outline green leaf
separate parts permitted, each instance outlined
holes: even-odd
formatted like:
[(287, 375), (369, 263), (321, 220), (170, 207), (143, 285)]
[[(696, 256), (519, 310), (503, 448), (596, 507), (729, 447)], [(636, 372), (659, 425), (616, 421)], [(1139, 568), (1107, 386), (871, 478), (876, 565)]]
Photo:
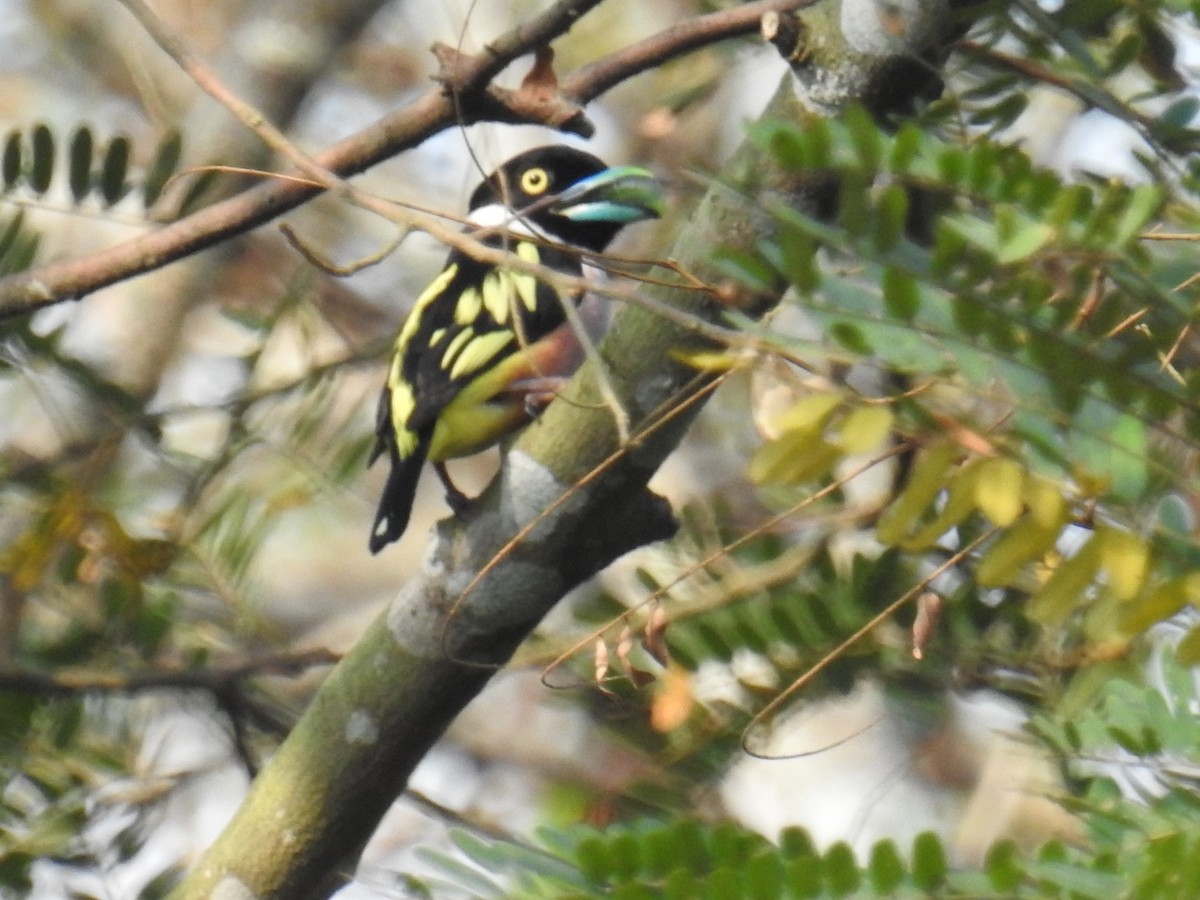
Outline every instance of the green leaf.
[(872, 346), (867, 340), (862, 329), (858, 325), (848, 322), (836, 322), (829, 328), (830, 336), (846, 349), (858, 356), (870, 356), (873, 352)]
[(915, 277), (908, 273), (897, 269), (886, 269), (883, 275), (882, 281), (884, 305), (888, 313), (893, 317), (907, 322), (912, 320), (920, 310), (920, 287)]
[(846, 109), (841, 118), (853, 145), (860, 167), (868, 173), (875, 173), (880, 169), (884, 140), (878, 126), (869, 112), (863, 106), (855, 104)]
[(920, 455), (914, 465), (905, 488), (880, 517), (876, 527), (876, 533), (879, 540), (886, 545), (896, 545), (914, 528), (919, 518), (931, 504), (945, 485), (947, 473), (959, 456), (959, 449), (948, 441), (930, 447)]
[(74, 201), (79, 204), (91, 190), (94, 143), (92, 133), (87, 127), (80, 127), (73, 133), (69, 153), (69, 186)]
[(909, 198), (908, 191), (900, 184), (889, 184), (879, 195), (876, 204), (876, 214), (875, 227), (872, 237), (876, 252), (886, 252), (896, 246), (903, 237), (908, 220)]
[(793, 896), (800, 898), (819, 897), (822, 892), (822, 863), (819, 857), (807, 856), (790, 861), (786, 867), (786, 879), (788, 888)]
[(1179, 642), (1176, 648), (1176, 658), (1180, 664), (1187, 666), (1195, 666), (1200, 664), (1200, 625), (1191, 628)]
[(53, 135), (49, 127), (43, 124), (38, 124), (32, 131), (32, 155), (28, 178), (30, 186), (37, 194), (45, 194), (49, 189), (53, 173), (55, 154), (55, 143)]
[(1158, 116), (1157, 123), (1162, 126), (1172, 131), (1183, 130), (1192, 123), (1200, 109), (1200, 98), (1190, 95), (1186, 95), (1174, 101)]
[(127, 179), (131, 150), (130, 140), (123, 136), (116, 136), (109, 143), (101, 166), (100, 182), (101, 192), (106, 204), (113, 205), (123, 198), (130, 188)]
[(749, 900), (776, 900), (784, 895), (786, 876), (784, 862), (776, 852), (769, 852), (753, 856), (744, 864), (742, 872), (742, 894)]
[(951, 474), (946, 483), (947, 492), (945, 500), (937, 514), (928, 522), (907, 537), (901, 544), (904, 550), (917, 551), (928, 549), (949, 530), (965, 521), (976, 509), (976, 481), (980, 463), (976, 461)]
[(836, 897), (850, 896), (860, 887), (861, 875), (852, 851), (846, 843), (839, 841), (831, 846), (823, 857), (824, 879), (830, 893)]
[(888, 163), (888, 167), (891, 172), (899, 174), (907, 172), (918, 152), (921, 146), (924, 136), (919, 126), (910, 120), (905, 120), (893, 137), (891, 151)]
[(717, 251), (715, 258), (716, 265), (720, 271), (753, 290), (766, 291), (774, 285), (776, 279), (771, 268), (761, 256), (729, 249)]
[(984, 868), (992, 888), (1001, 893), (1013, 893), (1023, 880), (1023, 873), (1018, 861), (1018, 851), (1015, 843), (1011, 840), (1003, 840), (994, 844), (988, 851), (984, 864)]
[(1111, 237), (1111, 247), (1122, 247), (1136, 237), (1146, 226), (1158, 210), (1163, 201), (1163, 190), (1154, 184), (1143, 184), (1135, 187), (1129, 194)]
[(881, 895), (891, 894), (903, 881), (905, 876), (905, 868), (894, 841), (884, 840), (876, 843), (872, 848), (868, 872), (874, 890)]
[(633, 834), (620, 834), (608, 842), (608, 860), (613, 877), (623, 880), (630, 880), (638, 873), (641, 863), (640, 842)]
[(764, 252), (764, 258), (770, 259), (775, 268), (800, 294), (809, 294), (817, 290), (821, 282), (821, 273), (816, 258), (817, 244), (809, 234), (789, 223), (782, 223), (777, 236), (778, 244), (777, 258), (770, 257)]
[(1200, 603), (1200, 576), (1190, 575), (1174, 578), (1159, 584), (1141, 596), (1124, 605), (1121, 611), (1121, 627), (1128, 634), (1135, 635), (1173, 616), (1189, 603)]
[(166, 185), (177, 169), (182, 156), (182, 135), (177, 129), (171, 129), (162, 139), (157, 147), (143, 179), (143, 202), (146, 207), (150, 207), (157, 201)]
[(1026, 219), (1007, 206), (1001, 206), (996, 210), (999, 239), (995, 254), (997, 262), (1002, 265), (1008, 265), (1028, 259), (1056, 237), (1056, 231), (1044, 222)]
[(1072, 556), (1061, 562), (1043, 586), (1028, 600), (1027, 609), (1029, 617), (1044, 625), (1057, 625), (1082, 606), (1087, 598), (1085, 592), (1097, 573), (1101, 560), (1099, 543), (1093, 536)]
[(941, 839), (935, 833), (926, 831), (920, 834), (915, 838), (913, 846), (913, 865), (912, 872), (914, 883), (923, 890), (932, 891), (941, 886), (945, 879), (947, 867), (945, 851)]
[(811, 857), (815, 855), (816, 851), (811, 838), (807, 831), (799, 827), (791, 826), (783, 830), (780, 834), (778, 843), (781, 851), (785, 856), (794, 858)]
[(1124, 879), (1114, 874), (1091, 871), (1078, 865), (1072, 865), (1064, 862), (1040, 860), (1029, 864), (1029, 873), (1058, 895), (1066, 893), (1073, 898), (1087, 898), (1087, 900), (1107, 900), (1122, 895), (1121, 885)]
[(22, 135), (18, 130), (13, 130), (8, 133), (5, 142), (2, 160), (0, 160), (0, 174), (2, 174), (5, 193), (11, 191), (16, 185), (21, 176), (23, 147)]
[[(744, 872), (728, 867), (721, 867), (709, 872), (704, 881), (704, 889), (701, 897), (710, 900), (724, 900), (728, 898), (744, 897), (748, 895), (745, 890), (746, 884)], [(649, 900), (653, 900), (656, 894), (645, 887), (643, 896)]]
[(581, 841), (576, 848), (574, 854), (575, 860), (580, 870), (588, 880), (596, 884), (604, 884), (609, 877), (613, 869), (610, 861), (605, 842), (599, 837), (590, 837)]
[(470, 891), (472, 897), (481, 898), (499, 898), (505, 895), (504, 889), (478, 869), (447, 854), (420, 847), (418, 851), (420, 858), (441, 874), (462, 888)]

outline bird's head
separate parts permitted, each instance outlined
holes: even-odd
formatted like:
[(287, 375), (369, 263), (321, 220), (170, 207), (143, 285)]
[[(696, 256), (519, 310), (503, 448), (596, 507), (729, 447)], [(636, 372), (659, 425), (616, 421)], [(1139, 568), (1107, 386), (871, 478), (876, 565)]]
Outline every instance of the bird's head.
[(473, 193), (470, 203), (471, 219), (484, 225), (514, 224), (524, 219), (551, 238), (599, 252), (603, 250), (624, 225), (640, 220), (660, 217), (665, 203), (661, 186), (648, 170), (634, 166), (608, 167), (596, 156), (568, 146), (554, 145), (527, 151), (508, 161), (487, 178)]

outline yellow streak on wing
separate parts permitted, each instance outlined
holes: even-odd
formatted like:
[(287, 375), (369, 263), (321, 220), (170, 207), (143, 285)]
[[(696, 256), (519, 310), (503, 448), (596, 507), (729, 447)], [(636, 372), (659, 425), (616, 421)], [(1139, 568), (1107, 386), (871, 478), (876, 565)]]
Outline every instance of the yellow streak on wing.
[(463, 325), (469, 325), (477, 319), (483, 307), (483, 302), (478, 289), (473, 287), (463, 290), (455, 304), (454, 317), (456, 324)]
[[(537, 303), (537, 281), (534, 276), (522, 273), (512, 272), (510, 276), (516, 293), (520, 298), (527, 310), (531, 312), (535, 310)], [(521, 242), (517, 244), (515, 252), (518, 257), (528, 262), (535, 264), (540, 263), (540, 254), (536, 245), (526, 242)]]
[(514, 291), (514, 287), (510, 273), (501, 269), (496, 269), (488, 273), (482, 284), (483, 305), (497, 324), (503, 325), (507, 322), (510, 312), (510, 306)]
[(440, 368), (447, 371), (453, 367), (455, 359), (465, 344), (474, 338), (474, 329), (467, 327), (461, 331), (451, 340), (444, 353), (440, 362)]
[(429, 341), (430, 347), (434, 347), (444, 339), (447, 333), (447, 329), (443, 327), (435, 330), (431, 335)]
[(457, 264), (451, 264), (438, 277), (434, 279), (416, 300), (396, 340), (396, 347), (398, 352), (404, 349), (418, 329), (422, 318), (427, 308), (444, 293), (446, 288), (456, 275), (458, 268)]
[(451, 379), (456, 379), (483, 368), (513, 339), (513, 332), (506, 330), (485, 333), (476, 337), (464, 346), (449, 373)]
[(418, 445), (418, 435), (405, 426), (415, 406), (415, 399), (411, 385), (404, 381), (392, 382), (389, 378), (389, 385), (391, 392), (391, 422), (396, 442), (397, 450), (401, 458), (406, 458), (412, 455)]

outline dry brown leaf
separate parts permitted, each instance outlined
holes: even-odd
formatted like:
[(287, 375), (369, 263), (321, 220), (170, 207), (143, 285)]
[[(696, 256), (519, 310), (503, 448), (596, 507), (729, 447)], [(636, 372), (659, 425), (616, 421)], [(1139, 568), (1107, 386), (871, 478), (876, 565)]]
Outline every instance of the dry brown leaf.
[(666, 733), (682, 725), (688, 718), (695, 704), (691, 688), (691, 674), (679, 666), (670, 666), (660, 680), (650, 711), (650, 724), (657, 732)]

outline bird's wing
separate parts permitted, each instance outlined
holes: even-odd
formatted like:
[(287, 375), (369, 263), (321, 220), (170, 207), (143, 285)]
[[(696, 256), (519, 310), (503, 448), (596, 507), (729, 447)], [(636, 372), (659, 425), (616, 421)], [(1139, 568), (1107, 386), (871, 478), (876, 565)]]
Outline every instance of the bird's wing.
[[(559, 297), (551, 287), (529, 275), (501, 267), (488, 266), (457, 252), (450, 255), (446, 271), (454, 271), (434, 297), (421, 296), (414, 311), (416, 322), (401, 333), (397, 348), (397, 364), (389, 381), (393, 422), (416, 434), (431, 428), (440, 413), (466, 386), (516, 351), (522, 342), (531, 344), (553, 331), (566, 320)], [(569, 252), (520, 240), (512, 247), (515, 256), (568, 272), (579, 271), (579, 261)]]

